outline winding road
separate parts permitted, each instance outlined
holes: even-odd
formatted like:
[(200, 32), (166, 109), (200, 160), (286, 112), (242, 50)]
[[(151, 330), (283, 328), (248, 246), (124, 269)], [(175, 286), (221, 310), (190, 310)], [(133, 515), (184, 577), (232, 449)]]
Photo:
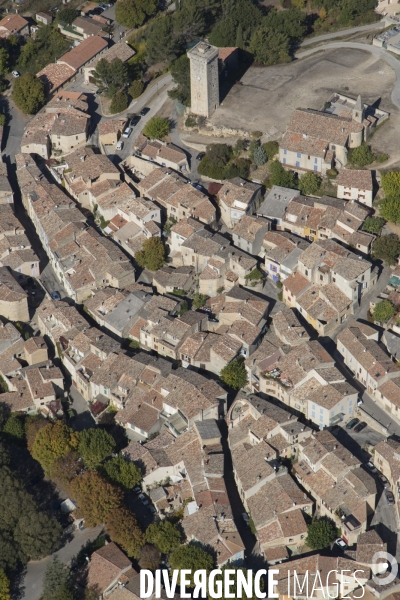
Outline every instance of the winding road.
[(337, 31), (330, 33), (324, 34), (310, 38), (300, 43), (301, 48), (302, 47), (314, 44), (319, 42), (346, 36), (347, 35), (358, 34), (364, 32), (373, 31), (377, 29), (384, 29), (387, 25), (385, 18), (379, 22), (368, 25), (361, 26)]

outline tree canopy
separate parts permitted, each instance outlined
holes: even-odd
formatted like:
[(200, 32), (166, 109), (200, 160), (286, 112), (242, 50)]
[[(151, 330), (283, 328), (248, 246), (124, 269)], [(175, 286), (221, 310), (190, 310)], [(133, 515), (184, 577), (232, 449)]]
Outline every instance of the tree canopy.
[(59, 458), (54, 461), (49, 470), (49, 475), (52, 481), (59, 487), (63, 489), (69, 490), (69, 486), (71, 482), (81, 470), (81, 464), (79, 460), (79, 454), (74, 450)]
[(95, 69), (91, 75), (99, 87), (101, 86), (107, 88), (112, 84), (121, 87), (126, 83), (128, 67), (121, 59), (117, 58), (110, 62), (103, 58), (101, 58), (97, 64)]
[(398, 236), (394, 234), (384, 235), (376, 239), (373, 246), (372, 251), (372, 255), (374, 259), (380, 259), (384, 260), (387, 264), (391, 265), (396, 264), (397, 258), (400, 254), (400, 240)]
[(71, 25), (76, 18), (81, 14), (78, 10), (70, 8), (60, 10), (57, 14), (57, 22), (63, 25)]
[(370, 164), (374, 161), (375, 157), (372, 151), (370, 146), (366, 144), (362, 144), (361, 146), (354, 148), (349, 151), (349, 156), (348, 156), (350, 163), (359, 167), (364, 167)]
[(208, 298), (208, 296), (204, 294), (199, 293), (195, 293), (193, 297), (193, 308), (197, 310), (205, 305)]
[(14, 81), (12, 96), (17, 107), (25, 114), (36, 114), (42, 107), (45, 101), (44, 85), (42, 81), (30, 73), (26, 73)]
[[(183, 546), (180, 546), (170, 555), (169, 560), (172, 569), (179, 570), (187, 569), (191, 571), (191, 575), (186, 579), (189, 579), (193, 588), (194, 583), (194, 572), (199, 569), (204, 569), (208, 575), (214, 567), (214, 560), (210, 553), (191, 543)], [(178, 582), (180, 582), (180, 572), (178, 578)]]
[(400, 171), (391, 171), (390, 172), (384, 173), (381, 178), (381, 186), (384, 192), (387, 197), (400, 197)]
[(55, 460), (64, 456), (69, 452), (77, 448), (79, 441), (79, 435), (60, 420), (55, 423), (49, 423), (38, 431), (32, 447), (32, 456), (39, 462), (46, 473), (48, 473), (52, 465)]
[(170, 120), (165, 118), (154, 116), (147, 122), (143, 129), (143, 134), (147, 137), (153, 139), (161, 139), (167, 136), (170, 130)]
[(135, 79), (131, 84), (128, 90), (129, 94), (130, 94), (131, 98), (135, 99), (139, 97), (143, 92), (144, 90), (144, 86), (143, 82), (139, 79)]
[(134, 514), (125, 507), (119, 507), (109, 513), (106, 524), (106, 529), (113, 541), (114, 541), (131, 557), (136, 558), (140, 555), (140, 551), (145, 542), (145, 536), (138, 525)]
[(300, 191), (303, 195), (316, 195), (321, 185), (322, 181), (321, 177), (315, 173), (309, 172), (301, 176), (298, 182), (298, 187)]
[(141, 470), (132, 462), (127, 461), (121, 454), (104, 463), (103, 471), (105, 476), (111, 483), (119, 486), (125, 490), (130, 490), (141, 481), (142, 477)]
[(389, 196), (381, 201), (379, 205), (380, 212), (383, 218), (394, 223), (400, 223), (400, 196), (396, 197)]
[(164, 520), (157, 522), (151, 524), (146, 531), (146, 541), (154, 545), (164, 554), (168, 554), (180, 546), (182, 538), (182, 534), (178, 525), (176, 525), (165, 519)]
[(397, 310), (389, 300), (382, 300), (376, 304), (372, 314), (375, 321), (380, 322), (386, 322), (390, 320), (396, 314)]
[(147, 17), (156, 11), (157, 3), (155, 0), (118, 0), (115, 9), (115, 14), (117, 22), (122, 25), (129, 28), (134, 28), (142, 25)]
[(109, 456), (115, 447), (115, 440), (106, 430), (98, 428), (84, 429), (80, 435), (78, 449), (79, 454), (82, 456), (85, 466), (92, 469), (96, 467), (108, 456)]
[(225, 178), (227, 167), (233, 157), (233, 150), (232, 146), (225, 144), (217, 144), (211, 144), (206, 147), (206, 153), (198, 165), (198, 170), (199, 174), (207, 176), (211, 178), (221, 180)]
[(379, 217), (367, 217), (364, 222), (363, 225), (362, 229), (367, 232), (374, 234), (379, 234), (381, 231), (386, 222), (385, 218)]
[(286, 33), (275, 32), (268, 23), (265, 23), (254, 32), (250, 42), (250, 50), (253, 54), (256, 62), (266, 65), (270, 65), (288, 62), (292, 59), (289, 54), (290, 46), (290, 39)]
[(21, 444), (25, 439), (25, 429), (22, 415), (17, 413), (12, 413), (4, 425), (2, 433), (8, 438), (10, 442), (17, 444)]
[(308, 528), (308, 534), (306, 539), (306, 543), (311, 549), (318, 550), (328, 547), (335, 539), (338, 535), (338, 531), (334, 522), (330, 519), (326, 517), (319, 518), (314, 518)]
[(186, 54), (184, 54), (171, 64), (171, 73), (174, 83), (178, 85), (167, 93), (172, 98), (179, 100), (184, 106), (190, 106), (191, 101), (190, 76), (190, 61)]
[(268, 160), (272, 160), (276, 155), (279, 151), (279, 146), (278, 142), (274, 141), (270, 141), (263, 144), (262, 145), (266, 153)]
[(43, 589), (42, 600), (53, 600), (58, 598), (58, 593), (61, 593), (63, 589), (68, 588), (69, 580), (69, 573), (68, 571), (60, 560), (57, 555), (54, 555), (51, 561), (47, 565), (43, 580)]
[(140, 267), (149, 269), (151, 271), (155, 271), (161, 268), (165, 261), (165, 247), (161, 239), (157, 237), (151, 237), (143, 242), (142, 250), (138, 251), (135, 255), (135, 259)]
[(240, 357), (233, 360), (229, 363), (221, 370), (220, 375), (221, 380), (225, 383), (230, 387), (237, 390), (245, 386), (248, 382), (247, 372), (245, 366), (244, 359)]
[(0, 600), (9, 600), (11, 599), (10, 592), (10, 582), (3, 569), (0, 569)]
[(270, 174), (269, 181), (271, 185), (275, 185), (289, 188), (294, 189), (298, 189), (298, 182), (296, 176), (294, 172), (289, 170), (285, 170), (279, 161), (276, 160), (271, 163), (270, 168)]
[(84, 474), (77, 477), (71, 482), (71, 492), (77, 501), (80, 513), (84, 516), (86, 526), (90, 527), (94, 527), (107, 521), (110, 514), (114, 512), (121, 505), (123, 493), (119, 488), (109, 483), (105, 480), (95, 471), (86, 471)]

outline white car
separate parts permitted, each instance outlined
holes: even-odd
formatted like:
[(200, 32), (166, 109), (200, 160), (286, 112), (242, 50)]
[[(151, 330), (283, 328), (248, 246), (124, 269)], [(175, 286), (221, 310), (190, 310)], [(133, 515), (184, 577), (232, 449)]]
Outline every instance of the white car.
[(121, 139), (120, 142), (119, 140), (116, 146), (116, 150), (118, 150), (118, 151), (123, 149), (124, 143)]
[(20, 75), (18, 71), (14, 70), (13, 72), (12, 70), (12, 74), (14, 78), (16, 78), (20, 77)]
[(337, 538), (335, 541), (335, 542), (340, 548), (344, 549), (348, 546), (342, 538)]
[(368, 461), (365, 466), (373, 473), (377, 473), (377, 469), (376, 468), (373, 464), (372, 462)]
[(130, 136), (132, 132), (132, 128), (131, 127), (127, 127), (129, 128), (126, 128), (122, 135), (125, 138), (129, 138), (129, 136)]

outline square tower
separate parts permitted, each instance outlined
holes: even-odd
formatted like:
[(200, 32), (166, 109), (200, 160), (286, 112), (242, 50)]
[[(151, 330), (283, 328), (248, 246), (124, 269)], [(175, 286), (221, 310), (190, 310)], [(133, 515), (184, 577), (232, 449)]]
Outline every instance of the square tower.
[(219, 105), (219, 76), (218, 61), (219, 49), (201, 40), (197, 45), (192, 48), (187, 54), (190, 61), (191, 97), (191, 112), (197, 115), (208, 117), (212, 114)]

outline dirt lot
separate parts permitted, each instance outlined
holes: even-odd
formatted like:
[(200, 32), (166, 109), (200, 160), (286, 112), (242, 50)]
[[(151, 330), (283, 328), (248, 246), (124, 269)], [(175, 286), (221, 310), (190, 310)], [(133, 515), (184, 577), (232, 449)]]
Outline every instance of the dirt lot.
[(368, 51), (342, 49), (325, 51), (321, 51), (307, 58), (297, 60), (287, 65), (268, 67), (251, 67), (241, 80), (241, 84), (234, 85), (210, 120), (219, 126), (241, 128), (248, 131), (260, 130), (264, 132), (266, 139), (278, 139), (284, 131), (293, 110), (298, 107), (308, 107), (320, 110), (333, 91), (341, 91), (355, 97), (361, 93), (365, 102), (373, 103), (380, 99), (380, 106), (391, 113), (391, 120), (374, 135), (373, 143), (380, 151), (395, 155), (397, 148), (395, 132), (400, 124), (400, 112), (391, 104), (390, 95), (395, 79), (394, 71), (383, 61), (372, 56)]

